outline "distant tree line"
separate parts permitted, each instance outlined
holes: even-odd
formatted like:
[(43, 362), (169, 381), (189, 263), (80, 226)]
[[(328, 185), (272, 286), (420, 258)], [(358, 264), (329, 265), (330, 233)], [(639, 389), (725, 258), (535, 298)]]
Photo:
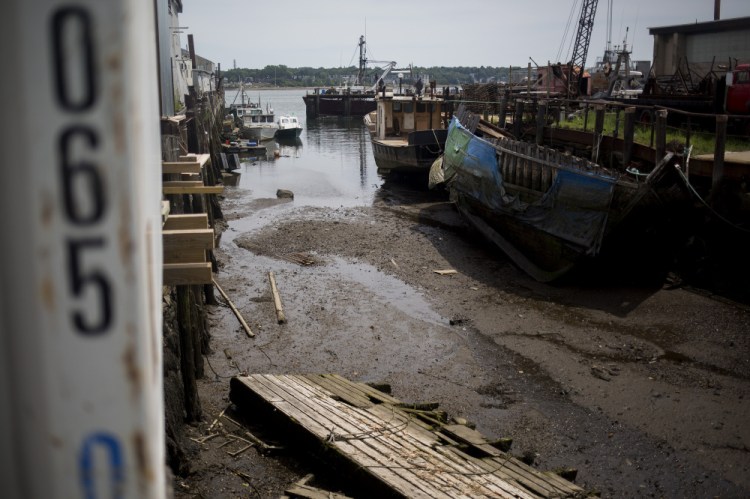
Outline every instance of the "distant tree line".
[[(284, 65), (269, 65), (261, 69), (236, 68), (221, 72), (226, 84), (237, 84), (241, 83), (264, 86), (295, 87), (318, 87), (339, 86), (348, 81), (351, 85), (358, 71), (356, 66), (333, 68), (315, 68), (309, 67), (291, 68)], [(437, 86), (451, 86), (475, 83), (509, 82), (512, 76), (513, 81), (519, 81), (528, 74), (526, 68), (513, 67), (511, 77), (509, 67), (493, 67), (489, 66), (473, 67), (416, 67), (412, 68), (414, 75), (428, 78), (437, 82)], [(373, 84), (383, 71), (376, 68), (369, 68), (364, 81)]]

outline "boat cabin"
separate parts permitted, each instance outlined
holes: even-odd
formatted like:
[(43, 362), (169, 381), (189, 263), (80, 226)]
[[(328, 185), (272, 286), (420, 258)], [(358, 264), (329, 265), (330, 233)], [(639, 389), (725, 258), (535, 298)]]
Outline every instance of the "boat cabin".
[(410, 132), (445, 128), (443, 121), (443, 99), (427, 96), (403, 95), (394, 95), (390, 92), (384, 95), (378, 94), (376, 99), (377, 105), (375, 131), (375, 137), (382, 140), (388, 137), (401, 136), (407, 137)]
[(264, 112), (262, 108), (258, 107), (254, 107), (246, 110), (243, 116), (243, 120), (246, 125), (250, 124), (269, 123), (274, 123), (275, 119), (273, 111)]

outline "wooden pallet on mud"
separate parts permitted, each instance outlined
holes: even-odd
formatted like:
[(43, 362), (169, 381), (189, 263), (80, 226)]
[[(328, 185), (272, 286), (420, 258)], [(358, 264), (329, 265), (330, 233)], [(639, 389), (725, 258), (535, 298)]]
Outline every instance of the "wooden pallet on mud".
[(265, 414), (301, 443), (312, 444), (326, 454), (326, 459), (350, 468), (356, 475), (354, 479), (363, 486), (363, 493), (377, 496), (382, 493), (396, 497), (424, 498), (479, 497), (544, 498), (555, 497), (579, 497), (587, 495), (583, 489), (551, 472), (542, 472), (520, 461), (491, 443), (480, 433), (464, 425), (447, 422), (445, 415), (432, 406), (410, 405), (365, 384), (351, 381), (337, 375), (280, 375), (255, 374), (231, 379), (230, 399), (247, 415)]

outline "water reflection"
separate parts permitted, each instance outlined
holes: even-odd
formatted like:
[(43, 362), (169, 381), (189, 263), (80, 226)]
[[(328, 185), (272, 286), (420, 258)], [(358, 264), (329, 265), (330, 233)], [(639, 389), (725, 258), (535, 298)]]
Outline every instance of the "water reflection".
[(329, 117), (307, 120), (305, 115), (304, 90), (264, 90), (252, 93), (254, 97), (270, 104), (278, 114), (292, 114), (298, 116), (303, 127), (300, 138), (264, 142), (265, 155), (241, 156), (241, 178), (238, 187), (246, 189), (252, 198), (275, 197), (276, 189), (289, 189), (295, 193), (295, 204), (329, 207), (370, 205), (382, 181), (378, 175), (372, 154), (369, 134), (361, 118), (347, 117)]

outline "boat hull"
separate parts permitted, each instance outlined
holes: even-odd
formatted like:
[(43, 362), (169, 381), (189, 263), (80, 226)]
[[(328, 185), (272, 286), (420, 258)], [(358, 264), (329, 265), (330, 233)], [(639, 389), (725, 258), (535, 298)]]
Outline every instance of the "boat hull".
[(301, 135), (302, 128), (298, 127), (294, 128), (279, 128), (275, 133), (276, 138), (285, 139), (295, 139)]
[(591, 261), (615, 261), (620, 268), (626, 263), (639, 263), (643, 270), (659, 267), (665, 260), (669, 247), (671, 221), (688, 203), (689, 197), (679, 176), (669, 161), (661, 161), (647, 178), (636, 180), (602, 168), (585, 160), (564, 155), (550, 149), (507, 139), (488, 141), (474, 135), (454, 119), (450, 126), (443, 163), (443, 168), (451, 198), (459, 210), (475, 228), (507, 254), (519, 267), (537, 280), (548, 283)]
[(271, 126), (267, 125), (259, 126), (243, 126), (240, 130), (240, 136), (244, 139), (257, 142), (270, 140), (274, 138), (274, 137), (278, 128), (275, 124)]
[(303, 96), (306, 108), (306, 113), (308, 117), (324, 116), (363, 116), (376, 109), (376, 104), (374, 96), (370, 94), (310, 94)]
[(373, 154), (379, 173), (384, 174), (392, 173), (421, 174), (428, 174), (431, 166), (436, 159), (442, 155), (447, 135), (447, 130), (424, 130), (410, 133), (406, 139), (395, 138), (380, 140), (373, 137), (372, 142)]

